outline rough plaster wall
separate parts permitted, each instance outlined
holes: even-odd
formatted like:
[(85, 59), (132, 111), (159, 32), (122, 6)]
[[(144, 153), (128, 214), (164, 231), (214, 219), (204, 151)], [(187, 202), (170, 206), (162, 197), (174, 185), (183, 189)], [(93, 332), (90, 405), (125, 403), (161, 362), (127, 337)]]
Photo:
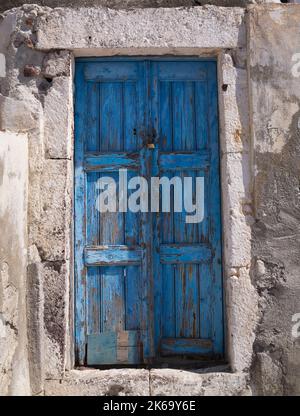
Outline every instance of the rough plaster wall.
[(28, 364), (27, 349), (26, 294), (26, 267), (27, 257), (26, 253), (27, 239), (27, 187), (28, 165), (27, 136), (22, 134), (18, 135), (0, 131), (0, 264), (0, 355), (1, 359), (0, 366), (0, 395), (30, 395), (29, 371)]
[[(0, 53), (4, 53), (6, 58), (6, 78), (0, 78), (0, 130), (8, 130), (14, 132), (26, 132), (28, 136), (29, 163), (28, 234), (28, 289), (27, 293), (28, 347), (30, 363), (30, 374), (32, 394), (38, 394), (42, 391), (45, 377), (60, 377), (69, 365), (66, 361), (69, 330), (69, 288), (71, 277), (70, 267), (71, 205), (70, 184), (73, 178), (71, 157), (72, 153), (70, 135), (72, 131), (72, 105), (70, 68), (71, 64), (70, 53), (45, 53), (35, 50), (34, 45), (35, 41), (34, 22), (41, 10), (36, 6), (24, 6), (23, 10), (19, 9), (7, 13), (0, 21)], [(57, 124), (65, 127), (57, 129)]]
[(295, 59), (295, 54), (300, 52), (299, 44), (300, 34), (300, 6), (274, 6), (257, 7), (250, 10), (249, 50), (250, 54), (250, 83), (252, 91), (254, 145), (256, 174), (254, 191), (255, 201), (255, 223), (253, 227), (252, 261), (255, 266), (253, 281), (259, 295), (260, 321), (257, 331), (254, 347), (254, 358), (252, 370), (253, 380), (258, 394), (300, 394), (300, 335), (298, 331), (298, 338), (292, 336), (292, 316), (300, 311), (300, 137), (300, 91), (299, 87), (300, 73), (299, 68), (300, 54)]

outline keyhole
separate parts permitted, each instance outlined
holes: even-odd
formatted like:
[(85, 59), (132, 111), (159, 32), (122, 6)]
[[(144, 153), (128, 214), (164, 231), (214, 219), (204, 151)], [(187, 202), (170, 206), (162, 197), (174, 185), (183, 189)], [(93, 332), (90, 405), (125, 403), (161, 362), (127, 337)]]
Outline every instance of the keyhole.
[(133, 135), (136, 135), (137, 133), (137, 131), (135, 127), (133, 130)]

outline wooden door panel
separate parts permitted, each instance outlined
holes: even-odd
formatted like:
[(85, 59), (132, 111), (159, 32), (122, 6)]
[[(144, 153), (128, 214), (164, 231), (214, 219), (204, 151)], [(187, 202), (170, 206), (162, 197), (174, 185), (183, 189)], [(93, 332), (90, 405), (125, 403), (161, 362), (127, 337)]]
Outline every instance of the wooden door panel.
[[(211, 81), (216, 77), (216, 63), (188, 62), (154, 62), (151, 69), (152, 115), (153, 128), (158, 132), (156, 145), (158, 149), (154, 161), (153, 171), (157, 176), (178, 177), (183, 180), (187, 177), (192, 178), (194, 190), (196, 177), (204, 177), (204, 217), (201, 222), (192, 224), (186, 222), (187, 211), (176, 212), (164, 213), (157, 214), (154, 219), (154, 243), (156, 250), (154, 254), (155, 320), (155, 347), (163, 355), (215, 355), (222, 354), (222, 315), (220, 311), (222, 303), (221, 274), (221, 258), (220, 254), (221, 240), (219, 186), (218, 180), (219, 176), (217, 108), (217, 93), (215, 81)], [(194, 340), (191, 347), (184, 340)]]
[[(77, 280), (76, 290), (77, 319), (76, 323), (77, 351), (77, 359), (81, 364), (98, 365), (125, 363), (135, 363), (143, 361), (143, 350), (142, 345), (146, 346), (148, 339), (143, 332), (147, 325), (148, 314), (142, 303), (146, 286), (145, 257), (143, 242), (146, 227), (142, 225), (141, 213), (121, 212), (99, 212), (97, 208), (97, 199), (100, 193), (98, 181), (105, 176), (115, 180), (118, 194), (119, 169), (128, 169), (128, 178), (141, 173), (142, 169), (140, 155), (143, 145), (144, 131), (145, 127), (144, 66), (143, 62), (129, 62), (121, 67), (114, 62), (101, 63), (78, 63), (76, 75), (77, 96), (76, 105), (76, 162), (75, 166), (76, 234), (77, 243), (75, 259)], [(84, 350), (87, 344), (87, 356)]]

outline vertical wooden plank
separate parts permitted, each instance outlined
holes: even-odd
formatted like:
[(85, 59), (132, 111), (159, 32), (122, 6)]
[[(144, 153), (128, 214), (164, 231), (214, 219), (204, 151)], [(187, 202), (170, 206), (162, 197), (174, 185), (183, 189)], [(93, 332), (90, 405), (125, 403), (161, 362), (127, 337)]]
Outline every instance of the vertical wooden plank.
[[(176, 267), (175, 272), (176, 312), (176, 336), (181, 337), (199, 337), (200, 330), (199, 307), (199, 274), (197, 265), (184, 264)], [(194, 83), (189, 81), (175, 82), (174, 119), (174, 150), (187, 151), (196, 151), (197, 148), (195, 127), (196, 123), (195, 117), (196, 113), (195, 104), (195, 94)], [(184, 208), (181, 213), (174, 213), (175, 243), (198, 243), (198, 224), (186, 224), (186, 212)], [(178, 170), (175, 174), (181, 177), (183, 182), (184, 177), (191, 177), (195, 183), (195, 172)]]
[(199, 338), (200, 334), (199, 316), (198, 275), (197, 270), (195, 265), (186, 264), (182, 264), (178, 266), (176, 273), (176, 337), (181, 338)]
[[(123, 99), (124, 103), (123, 113), (124, 125), (124, 150), (129, 152), (138, 151), (141, 147), (141, 131), (144, 127), (143, 122), (143, 116), (140, 115), (139, 108), (139, 98), (137, 94), (137, 87), (136, 82), (126, 82), (124, 85), (124, 95)], [(132, 266), (126, 267), (125, 280), (125, 330), (136, 330), (141, 328), (142, 319), (141, 318), (141, 304), (142, 300), (141, 291), (141, 272), (140, 267)], [(129, 210), (124, 214), (125, 224), (125, 244), (129, 246), (137, 246), (139, 243), (140, 213), (133, 213)], [(137, 172), (131, 171), (127, 171), (128, 182)], [(128, 195), (134, 191), (128, 191)]]
[(210, 199), (209, 203), (210, 221), (210, 237), (211, 243), (214, 248), (214, 254), (211, 265), (212, 275), (212, 288), (213, 288), (211, 300), (212, 330), (212, 337), (214, 345), (214, 352), (217, 354), (223, 354), (224, 349), (223, 338), (223, 302), (222, 279), (221, 246), (221, 210), (220, 189), (219, 148), (218, 125), (218, 106), (217, 83), (217, 69), (216, 62), (207, 62), (208, 84), (208, 95), (209, 123), (211, 158), (210, 179)]
[[(200, 333), (202, 338), (211, 339), (211, 324), (212, 320), (211, 309), (212, 295), (211, 297), (212, 289), (212, 282), (211, 265), (204, 263), (199, 265), (199, 274), (200, 296)], [(210, 169), (206, 170), (197, 171), (198, 176), (203, 176), (205, 189), (204, 190), (204, 218), (202, 222), (198, 224), (199, 234), (199, 241), (211, 245), (209, 232), (210, 222), (210, 193), (215, 191), (210, 188), (210, 180), (209, 182)]]
[(123, 151), (123, 139), (122, 116), (123, 105), (122, 98), (123, 87), (121, 82), (101, 82), (100, 105), (100, 141), (101, 139), (100, 147), (101, 151)]
[(207, 107), (207, 82), (202, 82), (194, 81), (195, 117), (195, 126), (196, 142), (196, 146), (195, 150), (207, 149), (208, 145), (208, 130)]
[(75, 332), (76, 362), (80, 365), (84, 365), (85, 359), (86, 325), (86, 270), (84, 264), (83, 254), (85, 241), (85, 174), (83, 168), (84, 145), (86, 136), (85, 121), (86, 107), (86, 86), (83, 75), (84, 63), (77, 64), (75, 77), (76, 87), (75, 110), (75, 190), (74, 194), (75, 214), (74, 229), (75, 227), (75, 248), (74, 252), (75, 258), (75, 311), (76, 315), (75, 320)]
[[(123, 133), (123, 113), (124, 109), (123, 102), (123, 84), (120, 82), (105, 82), (101, 84), (100, 109), (100, 147), (102, 151), (122, 151), (124, 146)], [(101, 268), (101, 285), (103, 320), (103, 331), (115, 331), (125, 329), (124, 267), (112, 267)], [(101, 214), (100, 236), (99, 240), (101, 244), (107, 245), (114, 244), (124, 244), (124, 214), (119, 212), (107, 212)], [(117, 185), (117, 196), (119, 193), (119, 176), (118, 171), (109, 174), (101, 172), (101, 176), (109, 176), (113, 178)]]
[[(101, 279), (98, 267), (87, 268), (86, 276), (87, 294), (86, 302), (87, 330), (87, 334), (93, 334), (100, 333), (101, 329), (101, 289), (100, 291)], [(98, 193), (96, 186), (97, 181), (99, 177), (99, 173), (95, 172), (91, 172), (86, 175), (86, 211), (85, 215), (86, 219), (86, 245), (96, 245), (99, 243), (98, 238), (99, 234), (100, 220), (99, 212), (96, 208), (96, 201)], [(87, 132), (86, 136), (85, 151), (99, 151), (99, 83), (87, 83), (87, 96), (86, 127)]]
[(99, 138), (99, 115), (100, 107), (99, 109), (100, 88), (99, 83), (91, 82), (87, 82), (86, 89), (87, 87), (86, 120), (86, 129), (87, 133), (85, 143), (85, 152), (99, 151), (99, 145), (100, 147)]
[[(200, 315), (199, 306), (201, 311), (199, 285), (200, 285), (199, 276), (199, 265), (187, 264), (185, 266), (185, 285), (182, 289), (186, 306), (183, 310), (183, 322), (186, 321), (183, 330), (186, 337), (196, 338), (200, 338)], [(195, 81), (185, 83), (185, 94), (184, 111), (187, 117), (184, 127), (186, 140), (183, 145), (186, 150), (197, 152), (200, 143), (197, 143), (198, 135), (196, 127), (197, 117), (199, 110), (196, 106), (196, 96)], [(186, 242), (193, 243), (199, 243), (199, 228), (198, 224), (186, 224), (186, 215), (189, 215), (184, 209), (185, 217), (185, 234)], [(193, 183), (193, 187), (195, 190), (197, 172), (193, 171), (185, 171), (183, 176), (192, 178)], [(195, 66), (195, 62), (191, 65)]]
[[(196, 126), (196, 146), (197, 150), (201, 152), (202, 149), (208, 149), (209, 145), (208, 140), (209, 133), (208, 122), (208, 116), (207, 93), (207, 82), (195, 82), (195, 92)], [(205, 178), (205, 191), (204, 195), (205, 211), (205, 217), (203, 221), (198, 224), (198, 230), (199, 234), (200, 242), (209, 242), (208, 230), (209, 226), (208, 211), (208, 197), (210, 190), (208, 186), (208, 179), (209, 169), (197, 171), (197, 176)]]
[(199, 265), (199, 271), (200, 299), (200, 337), (204, 339), (212, 339), (212, 332), (211, 328), (212, 316), (211, 314), (212, 310), (211, 304), (212, 300), (211, 291), (212, 293), (212, 287), (211, 264), (204, 263)]
[[(161, 266), (161, 285), (160, 304), (157, 313), (161, 319), (161, 333), (160, 337), (174, 337), (176, 329), (175, 314), (175, 288), (174, 284), (175, 272), (174, 264), (165, 264)], [(159, 147), (161, 151), (168, 152), (172, 152), (174, 148), (173, 143), (173, 94), (172, 83), (168, 81), (159, 82), (159, 90), (160, 94), (159, 101), (160, 105), (159, 120), (160, 130), (159, 139)], [(160, 243), (174, 243), (174, 230), (173, 193), (172, 191), (171, 208), (171, 213), (159, 213), (160, 223)], [(173, 174), (169, 172), (160, 172), (160, 176), (166, 176), (171, 179)]]
[[(125, 281), (126, 317), (126, 325), (125, 329), (130, 330), (135, 330), (140, 329), (142, 322), (141, 311), (142, 307), (141, 302), (142, 302), (141, 287), (141, 267), (134, 266), (126, 267)], [(125, 244), (129, 246), (136, 246), (140, 244), (139, 239), (139, 232), (141, 217), (140, 213), (133, 213), (129, 211), (125, 214)], [(133, 172), (128, 172), (128, 180), (137, 174)], [(127, 195), (130, 195), (130, 190)]]
[(101, 300), (102, 306), (102, 332), (111, 331), (119, 331), (124, 329), (125, 317), (124, 287), (124, 267), (119, 267), (109, 266), (107, 267), (101, 267), (101, 292), (102, 296)]
[[(153, 264), (152, 257), (153, 247), (152, 243), (153, 237), (152, 219), (151, 212), (141, 214), (141, 243), (143, 247), (142, 264), (141, 274), (142, 280), (141, 290), (142, 300), (142, 317), (144, 324), (144, 330), (142, 334), (142, 340), (144, 348), (144, 361), (150, 363), (155, 354), (154, 347), (154, 287)], [(157, 128), (154, 116), (154, 125), (151, 112), (152, 98), (154, 94), (154, 90), (152, 85), (150, 71), (150, 61), (143, 61), (139, 68), (139, 78), (141, 81), (138, 87), (138, 93), (141, 105), (140, 109), (143, 114), (144, 123), (145, 128), (142, 134), (144, 148), (140, 151), (141, 169), (141, 175), (149, 179), (151, 175), (151, 164), (156, 158), (156, 152), (148, 149), (146, 145), (150, 134), (153, 138), (153, 129)]]
[[(161, 300), (162, 292), (162, 273), (159, 255), (160, 229), (161, 225), (160, 213), (153, 212), (151, 215), (152, 219), (153, 241), (152, 257), (153, 267), (153, 272), (151, 285), (153, 293), (153, 308), (152, 315), (154, 321), (151, 330), (153, 349), (157, 351), (161, 334), (162, 316)], [(156, 132), (155, 143), (155, 147), (149, 155), (151, 158), (151, 170), (149, 176), (155, 177), (159, 176), (158, 158), (159, 156), (160, 144), (159, 140), (160, 136), (160, 129), (163, 122), (160, 118), (159, 109), (159, 90), (160, 86), (158, 76), (158, 62), (151, 62), (148, 68), (149, 84), (148, 96), (150, 99), (149, 112), (148, 116), (149, 130), (147, 134), (151, 136), (154, 131)]]
[[(87, 85), (87, 100), (86, 107), (87, 105), (86, 118), (86, 135), (85, 152), (95, 152), (99, 150), (99, 84), (88, 82)], [(89, 245), (95, 245), (99, 243), (98, 238), (100, 222), (99, 213), (96, 207), (96, 203), (98, 192), (96, 185), (100, 174), (96, 172), (90, 172), (87, 174), (86, 203), (86, 231), (87, 237), (86, 243)]]
[(99, 334), (101, 331), (101, 280), (99, 271), (99, 267), (89, 267), (87, 271), (87, 334)]
[(172, 108), (173, 96), (172, 87), (172, 83), (168, 81), (161, 81), (157, 80), (159, 83), (159, 119), (159, 145), (160, 151), (165, 152), (171, 152), (173, 149), (173, 133)]
[[(86, 274), (87, 297), (86, 298), (87, 310), (86, 314), (87, 318), (87, 334), (98, 334), (101, 330), (101, 279), (98, 267), (88, 267)], [(86, 219), (86, 245), (95, 245), (99, 244), (98, 237), (99, 237), (100, 217), (99, 213), (96, 207), (96, 203), (98, 192), (96, 185), (100, 174), (96, 172), (91, 172), (86, 175), (86, 211), (85, 215)], [(99, 83), (87, 83), (87, 88), (86, 135), (85, 151), (91, 152), (99, 150)]]
[[(101, 84), (100, 111), (100, 145), (101, 151), (123, 151), (123, 119), (122, 114), (123, 104), (123, 88), (122, 83), (116, 82), (106, 82)], [(101, 214), (100, 236), (99, 240), (101, 244), (124, 244), (124, 214), (119, 212), (113, 213), (107, 212)], [(118, 172), (107, 174), (102, 174), (102, 176), (111, 176), (118, 184)]]
[[(176, 302), (175, 297), (175, 271), (176, 267), (172, 264), (161, 264), (161, 276), (162, 286), (161, 303), (159, 312), (162, 320), (161, 337), (174, 337), (176, 332), (175, 305)], [(174, 243), (174, 214), (173, 209), (175, 203), (171, 202), (171, 213), (160, 213), (161, 223), (160, 231), (161, 235), (160, 239), (161, 243)], [(164, 176), (172, 179), (173, 174), (169, 172), (164, 172)], [(173, 192), (172, 194), (172, 200), (173, 198)]]

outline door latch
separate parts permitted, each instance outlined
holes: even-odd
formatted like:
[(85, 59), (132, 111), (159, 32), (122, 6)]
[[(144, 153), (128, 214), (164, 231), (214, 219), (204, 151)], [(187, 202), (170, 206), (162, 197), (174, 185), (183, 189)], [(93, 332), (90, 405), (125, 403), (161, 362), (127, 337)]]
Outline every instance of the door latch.
[(154, 149), (155, 148), (155, 144), (153, 143), (148, 143), (147, 146), (148, 149)]

